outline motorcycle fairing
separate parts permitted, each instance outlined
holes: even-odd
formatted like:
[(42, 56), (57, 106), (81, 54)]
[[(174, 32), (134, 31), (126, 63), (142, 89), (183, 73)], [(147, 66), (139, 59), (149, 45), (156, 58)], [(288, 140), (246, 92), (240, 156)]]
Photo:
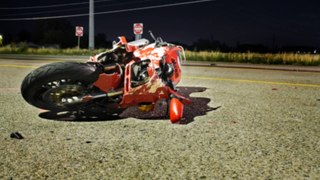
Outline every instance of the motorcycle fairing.
[(100, 89), (102, 91), (108, 93), (109, 91), (114, 89), (114, 88), (119, 86), (121, 82), (121, 75), (120, 75), (116, 73), (110, 74), (109, 74), (104, 73), (100, 74), (98, 79), (93, 85)]
[(125, 108), (132, 105), (137, 105), (141, 103), (153, 103), (157, 101), (157, 100), (161, 98), (165, 99), (169, 97), (169, 94), (166, 88), (166, 86), (159, 77), (154, 71), (148, 71), (149, 77), (148, 81), (147, 81), (143, 84), (135, 87), (133, 86), (131, 80), (133, 79), (132, 75), (132, 66), (136, 62), (132, 61), (126, 65), (124, 77), (124, 91), (123, 98), (120, 104), (121, 108)]

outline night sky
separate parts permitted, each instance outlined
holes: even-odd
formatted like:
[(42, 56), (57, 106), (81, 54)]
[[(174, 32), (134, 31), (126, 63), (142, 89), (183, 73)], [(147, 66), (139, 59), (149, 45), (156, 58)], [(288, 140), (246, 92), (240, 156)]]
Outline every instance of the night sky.
[[(118, 35), (133, 36), (132, 27), (134, 22), (144, 22), (144, 32), (151, 30), (157, 35), (168, 41), (179, 41), (187, 44), (191, 44), (200, 38), (217, 40), (225, 43), (230, 46), (235, 46), (237, 42), (241, 43), (262, 44), (270, 47), (274, 43), (278, 46), (311, 46), (320, 47), (320, 0), (307, 0), (303, 1), (293, 0), (215, 0), (211, 1), (194, 4), (152, 9), (108, 14), (98, 15), (95, 16), (95, 23), (96, 33), (105, 33), (109, 40), (114, 40)], [(22, 18), (78, 14), (87, 13), (89, 4), (82, 4), (70, 6), (63, 6), (47, 8), (23, 9), (7, 9), (5, 8), (43, 6), (62, 4), (85, 2), (90, 0), (22, 0), (1, 0), (0, 9), (0, 33), (9, 32), (17, 32), (22, 29), (33, 30), (34, 21), (18, 20), (20, 21), (2, 21), (3, 19), (12, 18)], [(100, 12), (152, 6), (184, 2), (197, 1), (195, 0), (113, 0), (96, 2), (95, 7), (95, 12)], [(67, 18), (73, 25), (82, 25), (88, 31), (88, 16), (83, 17)], [(143, 34), (148, 38), (147, 34)]]

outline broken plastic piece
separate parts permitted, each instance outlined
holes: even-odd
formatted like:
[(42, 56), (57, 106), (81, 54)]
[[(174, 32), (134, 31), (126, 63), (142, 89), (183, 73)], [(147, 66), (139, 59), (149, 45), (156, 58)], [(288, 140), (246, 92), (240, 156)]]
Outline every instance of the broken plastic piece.
[(24, 139), (24, 137), (18, 132), (14, 132), (10, 134), (10, 138), (20, 139)]

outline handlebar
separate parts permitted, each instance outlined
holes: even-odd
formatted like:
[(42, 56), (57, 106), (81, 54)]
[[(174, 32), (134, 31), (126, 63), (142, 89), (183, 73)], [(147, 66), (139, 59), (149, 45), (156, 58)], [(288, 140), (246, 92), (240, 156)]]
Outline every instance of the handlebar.
[(155, 46), (162, 46), (164, 42), (162, 38), (160, 37), (155, 38), (155, 37), (151, 30), (148, 31), (150, 35), (154, 41), (155, 42)]
[(150, 35), (154, 41), (158, 41), (157, 40), (153, 34), (151, 30), (148, 31)]

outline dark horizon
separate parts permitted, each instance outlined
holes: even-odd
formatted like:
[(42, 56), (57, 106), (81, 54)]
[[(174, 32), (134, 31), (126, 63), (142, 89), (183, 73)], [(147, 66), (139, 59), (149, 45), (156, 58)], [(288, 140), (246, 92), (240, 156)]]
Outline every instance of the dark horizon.
[[(130, 38), (133, 37), (132, 24), (138, 22), (144, 23), (144, 37), (149, 38), (146, 31), (151, 30), (157, 35), (162, 37), (169, 42), (180, 42), (184, 44), (191, 45), (200, 39), (204, 39), (210, 41), (217, 41), (231, 47), (235, 47), (240, 44), (262, 45), (269, 48), (290, 46), (309, 47), (320, 47), (320, 12), (318, 9), (320, 3), (315, 1), (310, 1), (303, 3), (297, 0), (289, 1), (287, 0), (280, 2), (273, 0), (265, 0), (257, 2), (252, 0), (232, 1), (234, 0), (218, 0), (194, 4), (126, 12), (98, 15), (95, 16), (95, 34), (105, 34), (108, 41), (115, 40), (120, 34)], [(64, 15), (88, 13), (87, 4), (73, 6), (31, 9), (2, 9), (4, 8), (46, 6), (59, 4), (78, 3), (78, 1), (72, 0), (64, 0), (36, 1), (26, 0), (22, 2), (15, 0), (3, 0), (0, 6), (1, 10), (0, 15), (0, 33), (5, 34), (9, 32), (13, 34), (18, 34), (21, 30), (26, 30), (31, 32), (36, 31), (35, 24), (39, 21), (1, 21), (1, 19), (8, 18), (20, 18)], [(190, 0), (181, 0), (177, 1), (167, 0), (157, 0), (153, 1), (143, 0), (130, 1), (124, 0), (116, 1), (110, 0), (110, 1), (95, 2), (95, 12), (99, 12), (153, 6), (176, 3), (190, 2)], [(66, 18), (73, 26), (80, 25), (84, 26), (85, 34), (88, 34), (88, 16), (84, 17)], [(48, 12), (44, 14), (44, 9)]]

